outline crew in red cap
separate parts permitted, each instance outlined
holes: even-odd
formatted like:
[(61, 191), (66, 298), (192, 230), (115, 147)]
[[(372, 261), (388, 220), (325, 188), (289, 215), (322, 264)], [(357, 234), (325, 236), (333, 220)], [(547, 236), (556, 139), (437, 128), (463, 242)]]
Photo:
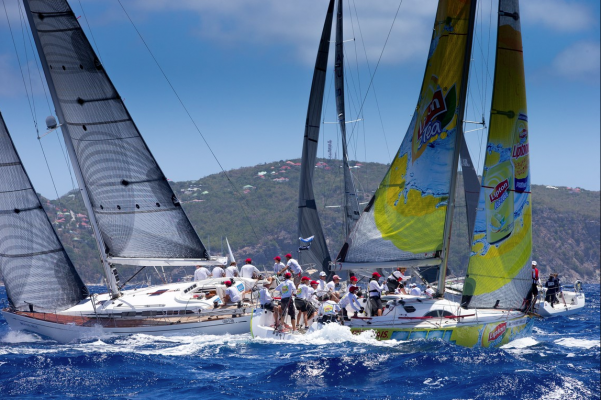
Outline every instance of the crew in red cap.
[(371, 312), (372, 316), (381, 316), (383, 311), (383, 306), (381, 300), (381, 292), (385, 290), (385, 284), (379, 284), (378, 280), (381, 276), (378, 272), (374, 272), (368, 284), (368, 288), (371, 308)]
[(361, 290), (358, 286), (358, 278), (354, 275), (349, 278), (350, 282), (349, 287), (349, 292), (351, 288), (356, 288), (356, 289), (355, 293), (358, 298), (362, 296), (362, 294)]
[(282, 274), (286, 267), (285, 266), (281, 261), (281, 257), (279, 256), (275, 256), (277, 257), (274, 257), (275, 262), (273, 266), (274, 272), (278, 276)]
[(231, 281), (227, 280), (223, 283), (226, 287), (224, 298), (224, 303), (221, 307), (226, 307), (230, 305), (232, 304), (230, 303), (240, 303), (242, 299), (241, 295), (237, 288), (233, 286)]
[(344, 319), (348, 320), (347, 306), (351, 305), (351, 308), (355, 311), (355, 315), (359, 312), (364, 312), (364, 309), (359, 302), (355, 293), (359, 289), (355, 286), (350, 286), (347, 295), (343, 296), (339, 303), (342, 310), (343, 322)]
[(287, 271), (284, 276), (287, 279), (275, 288), (275, 290), (281, 293), (281, 323), (285, 323), (287, 315), (291, 320), (291, 326), (293, 331), (296, 331), (296, 312), (294, 304), (292, 300), (292, 295), (296, 292), (296, 288), (294, 284), (291, 279), (291, 274)]
[(244, 278), (253, 279), (257, 279), (259, 276), (260, 272), (255, 266), (251, 264), (252, 260), (248, 257), (245, 261), (246, 263), (240, 270), (240, 276)]
[(295, 302), (296, 307), (299, 312), (297, 320), (297, 329), (298, 329), (302, 318), (303, 318), (306, 330), (309, 326), (308, 321), (312, 316), (312, 315), (315, 310), (310, 302), (313, 290), (312, 288), (308, 286), (310, 278), (305, 276), (301, 278), (301, 283), (297, 290)]
[(285, 255), (285, 256), (287, 260), (286, 267), (285, 269), (291, 272), (294, 278), (294, 282), (296, 286), (300, 284), (301, 273), (302, 275), (303, 270), (297, 260), (293, 259), (291, 254), (289, 253)]

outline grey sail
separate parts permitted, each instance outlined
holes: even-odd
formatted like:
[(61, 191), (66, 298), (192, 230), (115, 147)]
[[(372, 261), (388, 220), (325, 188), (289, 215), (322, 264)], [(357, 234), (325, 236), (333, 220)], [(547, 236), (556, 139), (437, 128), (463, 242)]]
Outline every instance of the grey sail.
[(199, 259), (208, 258), (208, 253), (188, 219), (167, 180), (147, 146), (99, 59), (92, 48), (68, 3), (64, 0), (25, 0), (32, 31), (65, 138), (73, 143), (75, 162), (79, 165), (83, 181), (79, 183), (89, 197), (90, 208), (95, 215), (108, 257), (169, 259), (194, 258)]
[(338, 0), (337, 13), (336, 33), (335, 56), (335, 79), (336, 109), (341, 132), (343, 170), (344, 176), (345, 218), (344, 222), (345, 232), (345, 238), (349, 235), (358, 220), (360, 216), (359, 208), (355, 189), (351, 172), (349, 167), (346, 130), (345, 103), (344, 80), (343, 22), (343, 9), (342, 0)]
[(469, 244), (471, 245), (479, 198), (480, 188), (480, 182), (478, 178), (476, 170), (474, 166), (464, 137), (462, 135), (462, 141), (460, 150), (460, 154), (465, 197), (467, 217)]
[(75, 269), (57, 236), (20, 160), (1, 114), (0, 116), (0, 267), (10, 305), (18, 310), (51, 311), (61, 311), (78, 303), (88, 295), (88, 291)]
[(317, 152), (327, 67), (329, 47), (333, 16), (334, 0), (330, 0), (318, 51), (313, 77), (307, 114), (302, 153), (298, 212), (299, 236), (305, 238), (315, 236), (308, 250), (301, 252), (301, 263), (313, 263), (321, 267), (323, 271), (328, 271), (328, 266), (331, 259), (327, 246), (318, 213), (313, 188), (313, 177)]

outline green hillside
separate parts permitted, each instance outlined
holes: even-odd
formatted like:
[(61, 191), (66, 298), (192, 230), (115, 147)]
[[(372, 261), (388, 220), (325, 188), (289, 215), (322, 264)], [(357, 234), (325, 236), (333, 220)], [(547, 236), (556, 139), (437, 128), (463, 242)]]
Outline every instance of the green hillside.
[[(229, 180), (222, 174), (215, 174), (193, 181), (171, 183), (185, 210), (202, 240), (214, 256), (220, 254), (225, 243), (223, 238), (227, 237), (237, 258), (251, 257), (257, 266), (270, 266), (274, 256), (296, 251), (298, 246), (297, 219), (298, 183), (300, 173), (299, 159), (269, 163), (228, 171)], [(588, 282), (599, 281), (600, 237), (600, 193), (563, 187), (557, 188), (533, 185), (534, 254), (544, 274), (555, 270), (569, 281), (578, 278)], [(47, 210), (74, 262), (86, 282), (97, 283), (102, 279), (96, 249), (81, 200), (76, 193), (70, 193), (59, 200), (46, 202)], [(329, 247), (333, 258), (343, 242), (341, 215), (342, 193), (342, 168), (339, 160), (317, 160), (321, 163), (315, 169), (315, 193)], [(450, 268), (456, 275), (465, 272), (467, 259), (467, 234), (463, 196), (459, 189), (450, 263)], [(352, 163), (361, 202), (367, 202), (387, 170), (387, 165), (372, 163)], [(164, 271), (174, 279), (192, 273), (192, 267)], [(132, 275), (136, 268), (120, 267), (122, 280)]]

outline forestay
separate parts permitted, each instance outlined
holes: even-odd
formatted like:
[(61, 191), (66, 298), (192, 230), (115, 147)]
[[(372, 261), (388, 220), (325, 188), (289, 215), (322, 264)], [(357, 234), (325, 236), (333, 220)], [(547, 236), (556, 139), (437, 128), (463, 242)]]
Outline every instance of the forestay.
[(500, 0), (499, 5), (499, 23), (493, 95), (486, 157), (472, 244), (472, 251), (464, 285), (462, 304), (471, 308), (493, 307), (508, 309), (521, 307), (531, 285), (530, 271), (532, 243), (532, 209), (530, 187), (528, 124), (519, 8), (517, 0)]
[(88, 291), (75, 269), (57, 236), (46, 213), (43, 208), (15, 149), (1, 114), (0, 115), (0, 188), (0, 268), (10, 304), (18, 310), (31, 310), (30, 305), (34, 310), (49, 311), (61, 311), (78, 303), (88, 295)]
[(470, 2), (441, 1), (438, 7), (425, 75), (414, 115), (400, 148), (382, 182), (347, 240), (337, 259), (339, 269), (347, 269), (341, 264), (384, 263), (396, 263), (403, 262), (409, 265), (439, 265), (438, 252), (442, 251), (445, 219), (453, 170), (457, 167), (453, 162), (458, 123), (458, 108), (470, 11)]
[(76, 17), (65, 0), (44, 1), (38, 0), (25, 0), (31, 13), (32, 30), (53, 98), (66, 140), (72, 140), (76, 161), (80, 167), (85, 187), (108, 255), (117, 258), (130, 258), (207, 259), (208, 254), (189, 221), (168, 182), (145, 143), (119, 95), (86, 37)]
[(314, 70), (306, 121), (301, 162), (301, 172), (299, 193), (298, 220), (299, 225), (298, 229), (299, 237), (315, 236), (308, 250), (301, 252), (300, 258), (302, 263), (313, 263), (321, 267), (323, 271), (328, 271), (328, 265), (331, 260), (317, 209), (313, 187), (313, 177), (318, 145), (320, 127), (330, 39), (333, 16), (334, 0), (330, 0), (321, 38)]

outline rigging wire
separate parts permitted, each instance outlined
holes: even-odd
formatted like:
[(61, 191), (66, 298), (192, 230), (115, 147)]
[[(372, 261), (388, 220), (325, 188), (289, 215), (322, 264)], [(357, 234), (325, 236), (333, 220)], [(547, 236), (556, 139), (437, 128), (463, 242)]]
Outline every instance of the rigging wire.
[[(239, 190), (230, 178), (211, 147), (185, 105), (161, 66), (143, 37), (124, 7), (121, 0), (116, 0), (119, 4), (149, 53), (165, 79), (192, 123), (198, 133), (202, 139), (220, 168), (227, 180), (242, 200), (248, 208), (250, 208), (246, 200)], [(261, 240), (260, 236), (258, 235), (245, 207), (242, 207), (246, 218), (257, 240)]]
[[(27, 87), (26, 80), (24, 75), (20, 57), (18, 53), (17, 47), (8, 15), (6, 7), (5, 0), (3, 0), (3, 4), (5, 12), (6, 17), (8, 24), (11, 37), (17, 58), (22, 79), (25, 89), (32, 118), (34, 125), (38, 137), (39, 139), (39, 131), (37, 122), (35, 116), (34, 105), (32, 105), (33, 97), (33, 92), (30, 99), (29, 91)], [(38, 140), (45, 161), (50, 175), (51, 181), (60, 205), (60, 200), (54, 179), (50, 170), (49, 164), (44, 150), (40, 140)]]
[[(27, 35), (30, 49), (33, 55), (32, 59), (34, 60), (46, 102), (50, 116), (53, 114), (48, 93), (46, 90), (46, 86), (45, 81), (42, 76), (39, 58), (35, 57), (36, 53), (34, 49), (31, 35)], [(64, 148), (57, 130), (56, 131), (56, 137), (68, 171), (70, 176), (71, 184), (71, 190), (75, 191), (75, 184), (69, 159)], [(25, 22), (25, 13), (21, 6), (21, 2), (18, 2), (23, 35), (25, 38), (25, 26), (27, 25)], [(25, 53), (27, 54), (26, 43), (24, 38), (24, 45)], [(33, 89), (31, 83), (30, 85), (33, 97)], [(38, 139), (42, 144), (38, 132)]]
[[(373, 86), (373, 91), (377, 109), (383, 134), (387, 152), (390, 162), (392, 162), (392, 159), (390, 155), (390, 151), (384, 126), (378, 99), (377, 97), (375, 85), (373, 82), (374, 77), (378, 67), (387, 42), (397, 17), (399, 11), (402, 4), (403, 0), (401, 0), (398, 7), (390, 29), (385, 43), (379, 58), (375, 69), (373, 75), (372, 74), (370, 64), (367, 56), (367, 52), (365, 46), (365, 42), (363, 38), (362, 31), (359, 20), (355, 1), (353, 0), (353, 6), (355, 10), (355, 15), (357, 15), (357, 23), (359, 31), (369, 73), (372, 77), (365, 96), (367, 97), (370, 87)], [(363, 104), (360, 109), (363, 110)]]

